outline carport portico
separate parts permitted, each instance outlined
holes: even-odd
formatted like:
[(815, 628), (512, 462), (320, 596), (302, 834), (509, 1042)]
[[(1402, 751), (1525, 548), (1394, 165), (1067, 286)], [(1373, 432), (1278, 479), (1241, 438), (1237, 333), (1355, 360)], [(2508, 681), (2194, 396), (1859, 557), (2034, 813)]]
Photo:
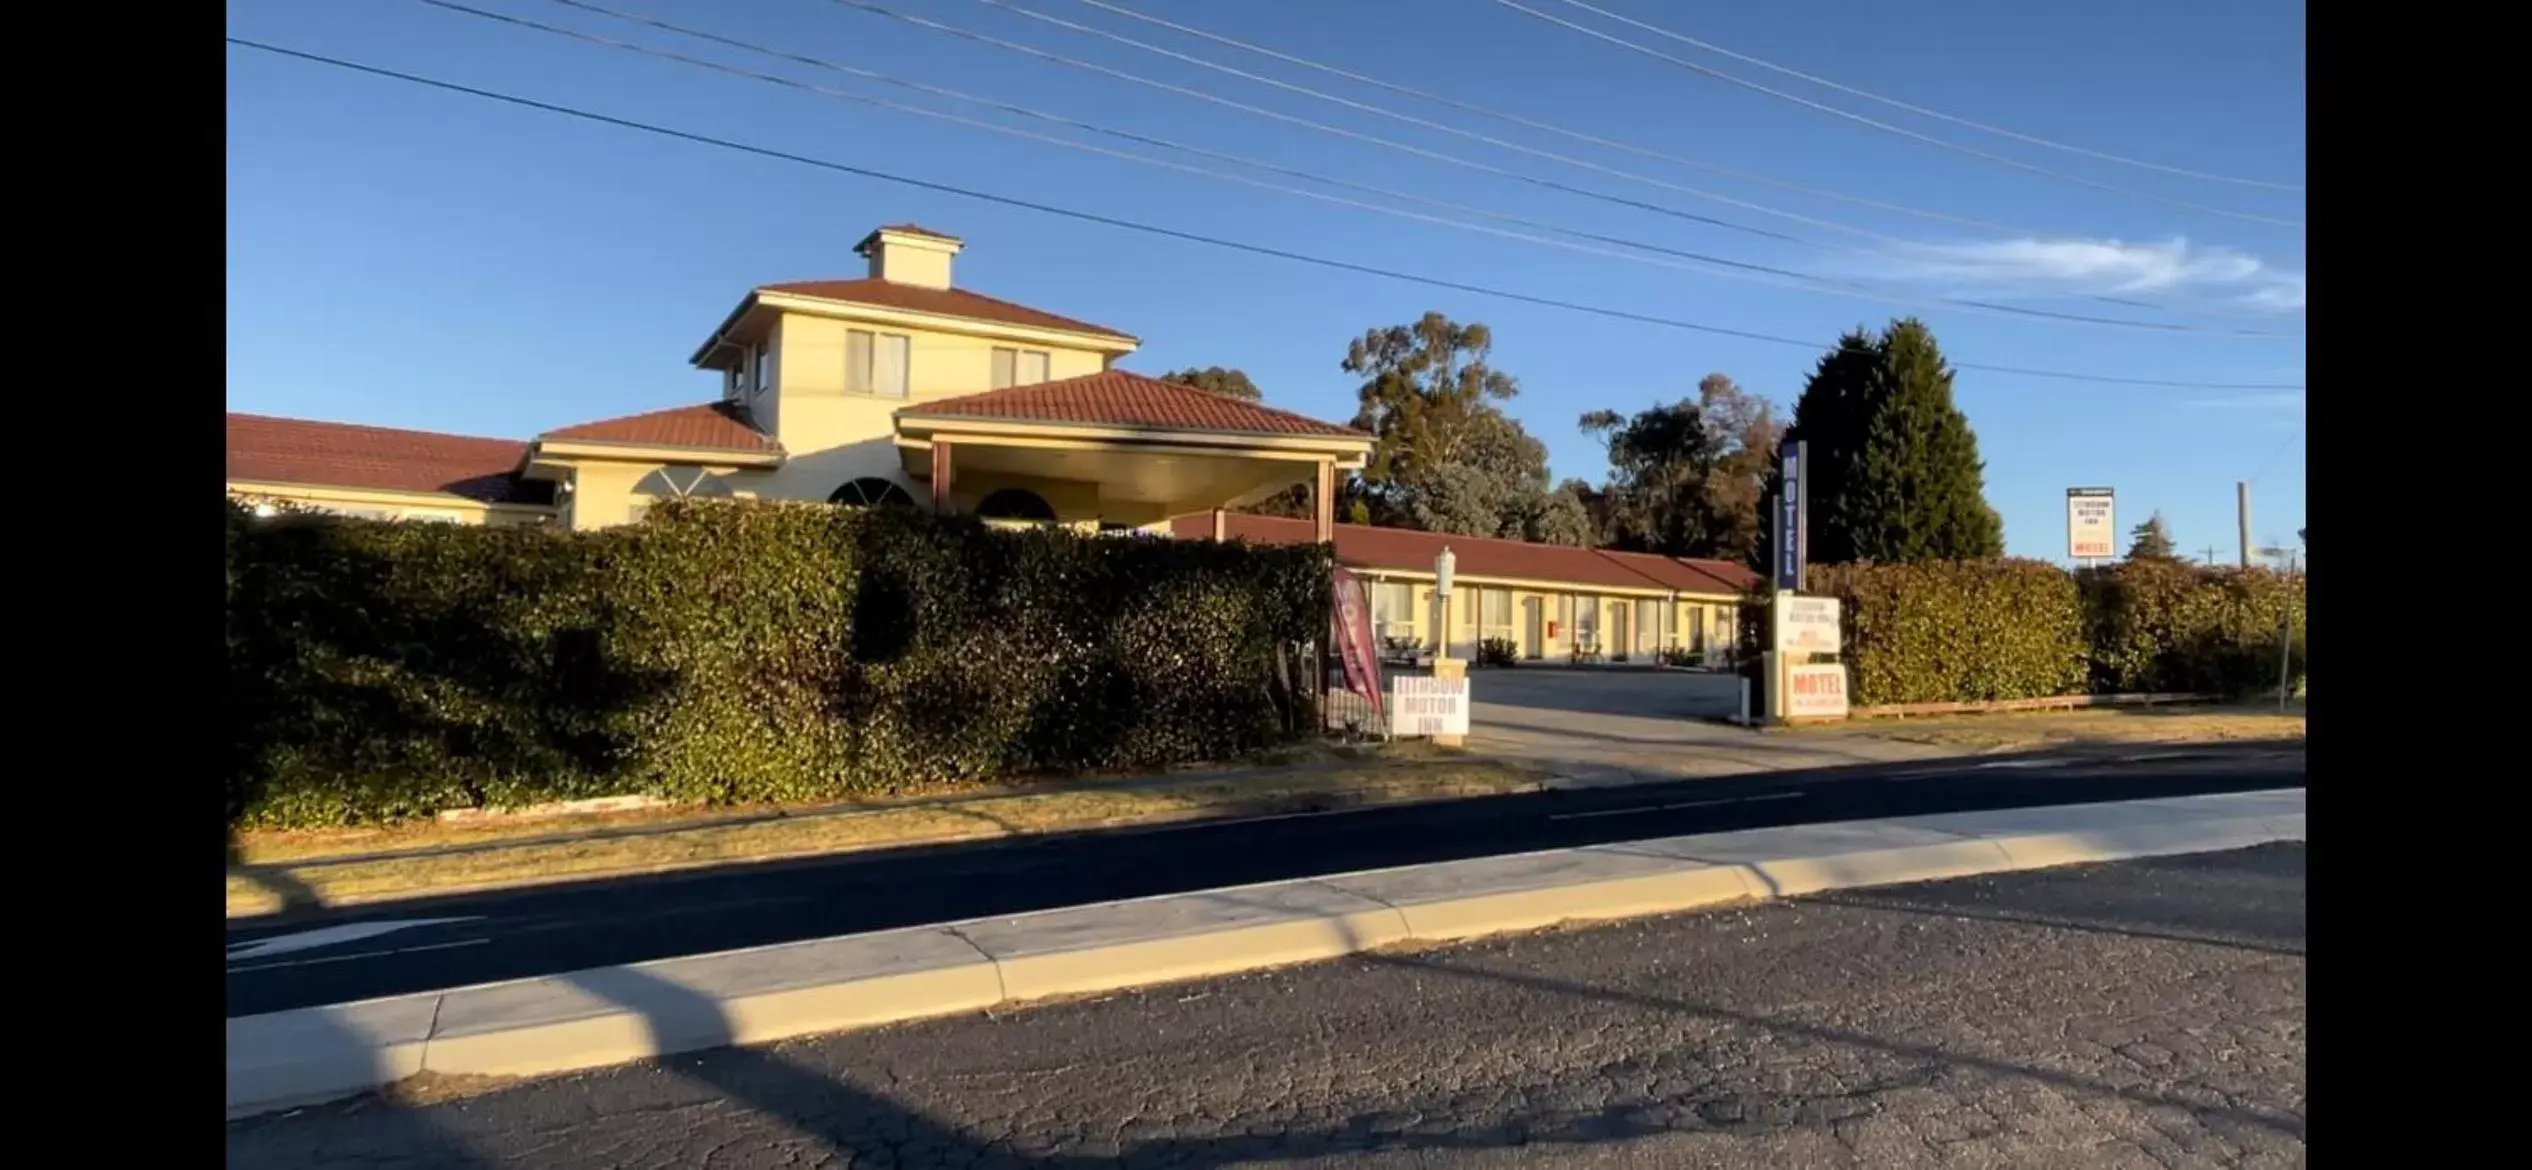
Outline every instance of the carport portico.
[(1250, 403), (1118, 371), (928, 403), (896, 412), (894, 438), (908, 479), (927, 486), (934, 507), (1000, 519), (1051, 522), (1083, 528), (1147, 528), (1186, 513), (1248, 505), (1302, 483), (1315, 486), (1318, 540), (1331, 539), (1334, 477), (1364, 465), (1373, 438), (1361, 432)]

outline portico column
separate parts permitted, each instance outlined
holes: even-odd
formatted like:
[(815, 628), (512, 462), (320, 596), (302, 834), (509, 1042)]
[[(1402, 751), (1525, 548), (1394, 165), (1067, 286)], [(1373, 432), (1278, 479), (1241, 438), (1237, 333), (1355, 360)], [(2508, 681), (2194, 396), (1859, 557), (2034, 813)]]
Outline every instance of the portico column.
[(935, 513), (945, 513), (951, 510), (951, 495), (953, 475), (952, 446), (950, 442), (935, 438), (931, 445), (931, 501)]
[(1322, 544), (1333, 540), (1333, 518), (1334, 466), (1331, 460), (1319, 460), (1316, 465), (1315, 515), (1316, 521), (1316, 540)]

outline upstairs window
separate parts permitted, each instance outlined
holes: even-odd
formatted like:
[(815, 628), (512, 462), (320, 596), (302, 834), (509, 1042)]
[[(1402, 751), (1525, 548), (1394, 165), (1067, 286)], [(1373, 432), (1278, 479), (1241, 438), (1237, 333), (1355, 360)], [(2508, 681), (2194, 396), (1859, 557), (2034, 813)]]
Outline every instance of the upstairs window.
[(760, 395), (771, 392), (776, 386), (777, 351), (769, 342), (755, 346), (753, 361), (754, 376), (753, 392)]
[(846, 389), (851, 392), (898, 399), (907, 398), (910, 337), (903, 335), (853, 330), (847, 333), (846, 360)]
[(1002, 389), (1017, 385), (1028, 385), (1050, 380), (1050, 354), (1046, 351), (1025, 350), (1010, 348), (996, 348), (992, 350), (991, 389)]

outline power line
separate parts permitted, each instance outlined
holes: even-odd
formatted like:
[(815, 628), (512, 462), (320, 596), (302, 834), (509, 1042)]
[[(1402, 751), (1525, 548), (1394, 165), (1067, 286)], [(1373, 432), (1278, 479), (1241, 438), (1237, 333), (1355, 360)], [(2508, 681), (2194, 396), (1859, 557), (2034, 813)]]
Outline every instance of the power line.
[(1690, 71), (1933, 146), (2057, 180), (2222, 217), (2299, 229), (2305, 226), (2303, 222), (2245, 212), (2182, 200), (2087, 178), (1914, 131), (1755, 82), (1534, 9), (1513, 0), (1493, 0), (1496, 4)]
[[(2211, 182), (2300, 193), (2307, 189), (2302, 185), (2238, 177), (2160, 164), (2061, 142), (1953, 115), (1854, 87), (1611, 12), (1579, 0), (1559, 0), (1564, 4), (1726, 57), (1827, 88), (1922, 116), (2030, 144), (2104, 161)], [(1107, 7), (1098, 0), (1082, 1)]]
[[(1190, 87), (1181, 86), (952, 25), (901, 12), (864, 0), (831, 0), (837, 4), (921, 28), (1065, 66), (1093, 72), (1149, 88), (1172, 93), (1292, 125), (1580, 197), (1721, 228), (1794, 241), (1792, 237), (1661, 204), (1619, 196), (1444, 153), (1251, 104)], [(1729, 202), (1739, 202), (1693, 189), (1651, 180), (1661, 185)]]
[(444, 0), (418, 0), (444, 10), (824, 96), (1094, 154), (1422, 222), (1637, 263), (1745, 279), (1770, 277), (1759, 282), (1829, 292), (1913, 308), (1943, 309), (2160, 332), (2248, 339), (2293, 340), (2293, 336), (2258, 330), (2228, 330), (2096, 316), (1954, 298), (1911, 298), (1883, 293), (1865, 284), (1568, 228), (1495, 211), (1366, 184), (1123, 131), (766, 46), (578, 0), (553, 0), (558, 4), (787, 61), (970, 102), (1034, 118), (1338, 186), (1429, 204), (1548, 231), (1690, 261), (1676, 264), (1652, 256), (1592, 247), (1379, 205), (1075, 141), (822, 86)]
[[(574, 119), (972, 200), (1023, 209), (1108, 227), (1356, 274), (1675, 329), (1816, 350), (1824, 348), (1816, 342), (1558, 299), (1350, 262), (1105, 215), (908, 176), (409, 73), (228, 35), (230, 45)], [(2213, 382), (2138, 378), (1954, 361), (1956, 369), (2102, 384), (2185, 389), (2254, 391), (2302, 389), (2297, 384)]]
[[(1884, 201), (1722, 166), (1564, 127), (1376, 77), (1138, 11), (1106, 0), (1077, 0), (1083, 4), (1127, 18), (1372, 87), (1570, 139), (1743, 180), (1930, 220), (1973, 227), (2004, 234), (2036, 237), (2046, 234), (2039, 230)], [(2236, 318), (2266, 316), (2262, 314), (2203, 303), (2156, 302), (2101, 294), (2079, 294), (2081, 299), (2126, 307)], [(1798, 242), (1823, 249), (1877, 256), (1885, 254), (1810, 238)], [(1910, 247), (1915, 242), (1847, 225), (1838, 225), (1853, 233)], [(1742, 203), (1767, 213), (1777, 210), (1761, 204)]]
[[(1564, 193), (1749, 234), (1820, 247), (1833, 246), (1672, 207), (1577, 186), (1305, 118), (1185, 86), (1170, 83), (892, 9), (868, 0), (831, 0), (840, 5), (960, 39), (1091, 72), (1316, 131)], [(1906, 246), (1912, 241), (1770, 207), (1526, 147), (1282, 82), (1005, 4), (998, 0), (981, 0), (994, 6), (1268, 84), (1457, 134), (1706, 198)], [(2087, 293), (2081, 298), (2128, 307), (2166, 310), (2166, 305)], [(2177, 311), (2236, 317), (2247, 315), (2196, 306)], [(2008, 313), (2046, 312), (2003, 307)], [(2261, 331), (2244, 330), (2233, 335), (2258, 335)]]
[(2272, 468), (2290, 445), (2302, 438), (2305, 428), (2305, 422), (2300, 419), (2290, 431), (2262, 461), (2257, 468), (2244, 482), (2256, 484), (2266, 471)]
[(1566, 138), (1746, 181), (1909, 216), (2014, 235), (2042, 235), (2039, 231), (1988, 220), (1906, 205), (1819, 187), (1686, 157), (1549, 123), (1375, 77), (1146, 14), (1101, 0), (1078, 0), (1082, 3), (1125, 17), (1373, 87)]

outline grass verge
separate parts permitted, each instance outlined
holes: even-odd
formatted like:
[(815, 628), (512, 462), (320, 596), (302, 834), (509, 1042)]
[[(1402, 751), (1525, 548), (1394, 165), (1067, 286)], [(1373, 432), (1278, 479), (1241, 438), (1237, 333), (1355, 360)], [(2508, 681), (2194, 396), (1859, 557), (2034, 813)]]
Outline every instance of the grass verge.
[(2041, 749), (2070, 746), (2303, 739), (2306, 722), (2303, 706), (2299, 701), (2282, 714), (2273, 705), (2229, 707), (2187, 706), (2096, 708), (2062, 711), (1979, 714), (1861, 720), (1784, 729), (1779, 733), (1802, 736), (1848, 736), (1979, 750)]
[(766, 861), (892, 847), (1099, 828), (1290, 813), (1533, 791), (1545, 773), (1518, 763), (1413, 749), (1348, 756), (1308, 752), (1279, 764), (1194, 771), (1151, 778), (1099, 781), (801, 808), (659, 809), (607, 815), (456, 824), (421, 823), (375, 829), (248, 833), (240, 836), (227, 877), (227, 913), (233, 919), (310, 906), (328, 906)]

